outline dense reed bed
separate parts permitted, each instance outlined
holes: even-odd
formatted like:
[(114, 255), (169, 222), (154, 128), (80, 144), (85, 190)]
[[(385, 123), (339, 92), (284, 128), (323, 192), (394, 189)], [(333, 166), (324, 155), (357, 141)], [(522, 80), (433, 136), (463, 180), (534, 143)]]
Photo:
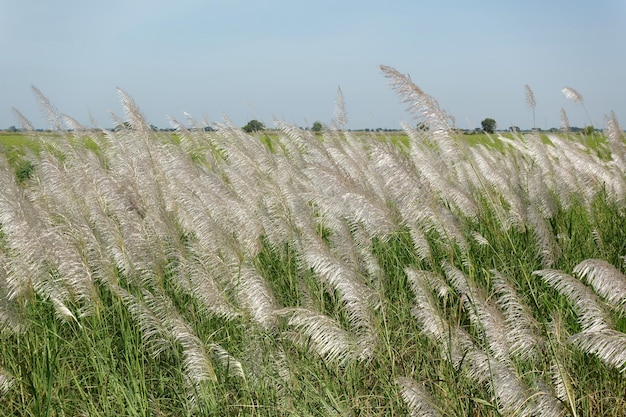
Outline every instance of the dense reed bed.
[[(124, 115), (116, 132), (85, 129), (69, 116), (62, 115), (36, 90), (56, 137), (30, 132), (38, 149), (0, 162), (0, 415), (229, 415), (624, 416), (626, 406), (626, 278), (623, 271), (626, 252), (626, 149), (623, 132), (612, 115), (601, 138), (569, 134), (496, 136), (472, 146), (452, 131), (449, 116), (408, 78), (388, 66), (381, 69), (416, 116), (430, 127), (426, 132), (404, 124), (407, 143), (347, 132), (341, 95), (333, 124), (318, 135), (277, 120), (277, 135), (248, 134), (226, 121), (207, 133), (196, 120), (172, 121), (176, 134), (154, 133), (131, 98), (120, 90)], [(16, 112), (26, 130), (29, 122)]]

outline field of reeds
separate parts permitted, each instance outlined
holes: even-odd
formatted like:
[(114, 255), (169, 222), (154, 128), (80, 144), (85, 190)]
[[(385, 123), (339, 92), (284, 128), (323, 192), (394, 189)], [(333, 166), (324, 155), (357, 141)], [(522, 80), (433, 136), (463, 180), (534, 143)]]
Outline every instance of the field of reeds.
[[(0, 415), (63, 416), (174, 416), (197, 415), (320, 416), (626, 416), (626, 143), (615, 116), (607, 117), (605, 130), (592, 137), (571, 134), (494, 136), (473, 145), (452, 132), (447, 114), (407, 77), (388, 67), (381, 67), (392, 87), (429, 129), (419, 131), (405, 124), (406, 142), (345, 131), (345, 116), (339, 95), (334, 122), (319, 135), (277, 120), (275, 137), (248, 134), (226, 121), (209, 133), (195, 120), (171, 121), (177, 132), (173, 135), (152, 131), (131, 97), (119, 91), (124, 114), (117, 132), (86, 129), (54, 107), (35, 89), (56, 135), (28, 134), (37, 147), (6, 147), (0, 158)], [(33, 127), (16, 111), (24, 130)]]

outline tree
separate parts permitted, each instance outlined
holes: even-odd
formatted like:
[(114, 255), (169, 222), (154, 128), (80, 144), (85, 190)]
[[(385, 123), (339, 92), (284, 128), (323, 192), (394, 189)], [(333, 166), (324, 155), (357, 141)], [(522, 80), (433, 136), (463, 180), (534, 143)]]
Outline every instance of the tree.
[(488, 133), (494, 133), (495, 130), (497, 125), (495, 120), (491, 118), (486, 118), (481, 122), (482, 128), (482, 130)]
[(318, 133), (322, 131), (323, 127), (322, 123), (319, 121), (315, 121), (312, 126), (311, 130), (316, 133)]
[(265, 127), (263, 123), (257, 120), (253, 119), (248, 122), (243, 128), (244, 132), (250, 133), (265, 130)]
[(594, 126), (587, 126), (583, 128), (582, 131), (585, 135), (590, 136), (594, 134), (595, 133), (595, 129)]

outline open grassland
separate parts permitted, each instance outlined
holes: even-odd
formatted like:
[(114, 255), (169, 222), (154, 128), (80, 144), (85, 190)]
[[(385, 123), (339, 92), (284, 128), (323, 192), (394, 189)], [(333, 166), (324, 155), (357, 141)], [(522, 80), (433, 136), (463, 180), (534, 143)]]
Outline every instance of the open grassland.
[[(353, 134), (342, 129), (343, 113), (339, 105), (334, 126), (317, 135), (278, 121), (276, 136), (252, 135), (225, 123), (212, 133), (179, 125), (176, 137), (153, 132), (129, 97), (120, 93), (129, 125), (116, 133), (87, 130), (48, 107), (53, 126), (64, 121), (73, 133), (62, 130), (53, 137), (30, 135), (37, 148), (0, 161), (0, 415), (146, 415), (393, 416), (624, 416), (626, 408), (626, 238), (626, 144), (616, 119), (609, 119), (601, 142), (574, 135), (489, 137), (472, 144), (448, 130), (443, 113), (405, 77), (389, 71), (395, 87), (430, 124), (426, 133), (405, 125), (406, 140)], [(30, 164), (25, 173), (17, 162)]]

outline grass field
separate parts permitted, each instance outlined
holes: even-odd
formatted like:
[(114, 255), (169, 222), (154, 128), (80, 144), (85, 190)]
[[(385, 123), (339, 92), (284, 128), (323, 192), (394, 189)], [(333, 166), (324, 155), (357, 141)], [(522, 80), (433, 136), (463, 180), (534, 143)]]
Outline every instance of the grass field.
[[(224, 123), (213, 133), (179, 127), (175, 137), (152, 131), (129, 96), (121, 95), (129, 127), (115, 132), (93, 132), (72, 124), (72, 132), (27, 136), (34, 149), (15, 136), (0, 137), (6, 151), (0, 157), (0, 367), (0, 415), (126, 415), (393, 416), (625, 416), (626, 404), (626, 236), (626, 143), (616, 120), (611, 118), (601, 137), (565, 135), (456, 136), (406, 78), (394, 75), (427, 114), (431, 129), (421, 133), (406, 125), (404, 138), (358, 135), (341, 129), (341, 108), (335, 127), (318, 135), (278, 121), (276, 135), (250, 134)], [(28, 162), (28, 173), (18, 169)]]

